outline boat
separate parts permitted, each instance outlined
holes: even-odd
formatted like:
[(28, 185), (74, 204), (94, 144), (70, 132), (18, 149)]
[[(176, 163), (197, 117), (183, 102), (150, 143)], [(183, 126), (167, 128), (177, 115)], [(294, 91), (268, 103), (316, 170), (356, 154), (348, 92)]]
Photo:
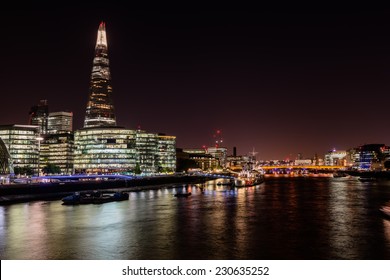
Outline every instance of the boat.
[(129, 194), (125, 192), (114, 192), (92, 191), (88, 191), (86, 192), (76, 192), (73, 194), (62, 198), (63, 205), (67, 205), (90, 204), (100, 204), (108, 202), (128, 200), (129, 198)]
[(370, 182), (377, 181), (377, 178), (373, 177), (359, 177), (358, 180), (362, 182)]
[(234, 186), (237, 187), (242, 187), (258, 185), (264, 182), (264, 175), (254, 170), (250, 170), (252, 171), (241, 171), (234, 180)]
[(173, 196), (178, 197), (189, 197), (191, 194), (191, 192), (187, 192), (189, 193), (177, 193)]

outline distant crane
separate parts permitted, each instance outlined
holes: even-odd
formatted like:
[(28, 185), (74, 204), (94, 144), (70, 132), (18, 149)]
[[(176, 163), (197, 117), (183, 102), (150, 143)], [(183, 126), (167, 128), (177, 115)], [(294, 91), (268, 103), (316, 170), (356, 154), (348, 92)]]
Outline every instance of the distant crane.
[(257, 151), (256, 153), (254, 146), (252, 152), (249, 152), (248, 155), (248, 164), (247, 162), (248, 167), (250, 170), (253, 169), (256, 163), (256, 156), (258, 153)]
[(256, 159), (256, 154), (257, 156), (258, 152), (255, 152), (255, 149), (254, 146), (252, 152), (249, 152), (249, 156), (254, 160)]
[(215, 134), (213, 136), (216, 149), (217, 148), (221, 146), (223, 142), (222, 133), (223, 132), (219, 129), (218, 128), (215, 132)]

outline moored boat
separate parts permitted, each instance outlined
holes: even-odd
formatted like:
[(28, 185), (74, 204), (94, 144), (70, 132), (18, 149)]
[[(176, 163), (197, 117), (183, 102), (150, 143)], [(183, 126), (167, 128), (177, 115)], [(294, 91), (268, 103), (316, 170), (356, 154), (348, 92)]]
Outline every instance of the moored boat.
[(86, 192), (76, 192), (73, 194), (62, 198), (62, 201), (64, 205), (68, 205), (89, 204), (99, 204), (109, 202), (127, 200), (129, 199), (129, 194), (125, 192), (113, 192), (93, 191), (90, 191)]
[(240, 172), (236, 178), (234, 180), (234, 186), (237, 187), (242, 187), (258, 185), (264, 182), (264, 175), (258, 172), (253, 170), (254, 171), (244, 171)]
[(178, 197), (187, 197), (191, 195), (191, 192), (187, 192), (189, 193), (177, 193), (173, 196)]
[(358, 180), (362, 182), (372, 182), (377, 181), (377, 178), (373, 177), (359, 177)]

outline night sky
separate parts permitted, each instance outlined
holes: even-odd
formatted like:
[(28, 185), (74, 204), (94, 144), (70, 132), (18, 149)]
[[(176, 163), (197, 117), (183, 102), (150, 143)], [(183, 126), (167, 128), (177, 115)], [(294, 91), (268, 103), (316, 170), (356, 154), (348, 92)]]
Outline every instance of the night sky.
[(131, 129), (141, 128), (150, 132), (159, 132), (177, 136), (177, 148), (196, 148), (213, 145), (215, 130), (220, 129), (229, 154), (236, 145), (238, 154), (246, 154), (254, 148), (258, 153), (258, 159), (294, 159), (300, 152), (307, 159), (317, 153), (321, 156), (331, 149), (346, 149), (367, 143), (382, 143), (390, 145), (389, 115), (390, 93), (390, 13), (386, 11), (293, 11), (264, 10), (257, 12), (214, 11), (170, 13), (119, 9), (67, 9), (3, 10), (0, 20), (2, 26), (0, 50), (2, 59), (0, 124), (27, 124), (30, 107), (38, 103), (40, 99), (47, 99), (50, 111), (71, 110), (74, 114), (74, 129), (82, 128), (87, 99), (98, 26), (102, 20), (106, 23), (114, 102), (118, 125)]

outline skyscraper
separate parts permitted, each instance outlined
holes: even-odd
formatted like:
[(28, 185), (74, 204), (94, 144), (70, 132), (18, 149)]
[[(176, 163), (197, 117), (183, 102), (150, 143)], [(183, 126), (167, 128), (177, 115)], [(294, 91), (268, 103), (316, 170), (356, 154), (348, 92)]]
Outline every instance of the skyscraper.
[[(107, 54), (107, 42), (105, 30), (105, 24), (102, 22), (99, 27), (97, 40), (95, 57), (93, 61), (89, 98), (85, 117), (84, 128), (75, 131), (74, 136), (74, 167), (75, 173), (120, 173), (153, 174), (157, 172), (174, 172), (176, 168), (176, 151), (175, 147), (176, 141), (176, 136), (164, 136), (139, 130), (136, 131), (117, 126), (116, 123), (113, 103), (111, 97), (112, 90), (110, 82), (109, 62)], [(54, 145), (59, 143), (54, 141)]]
[(110, 126), (116, 126), (116, 121), (111, 94), (112, 94), (111, 79), (109, 67), (107, 40), (105, 28), (105, 23), (101, 22), (98, 29), (97, 40), (95, 50), (95, 56), (93, 60), (93, 65), (91, 77), (89, 96), (86, 111), (84, 126), (85, 128), (89, 127)]
[(41, 134), (45, 134), (47, 133), (48, 119), (48, 107), (47, 100), (40, 100), (39, 104), (36, 105), (32, 107), (29, 113), (29, 125), (34, 125), (39, 127), (39, 133)]

